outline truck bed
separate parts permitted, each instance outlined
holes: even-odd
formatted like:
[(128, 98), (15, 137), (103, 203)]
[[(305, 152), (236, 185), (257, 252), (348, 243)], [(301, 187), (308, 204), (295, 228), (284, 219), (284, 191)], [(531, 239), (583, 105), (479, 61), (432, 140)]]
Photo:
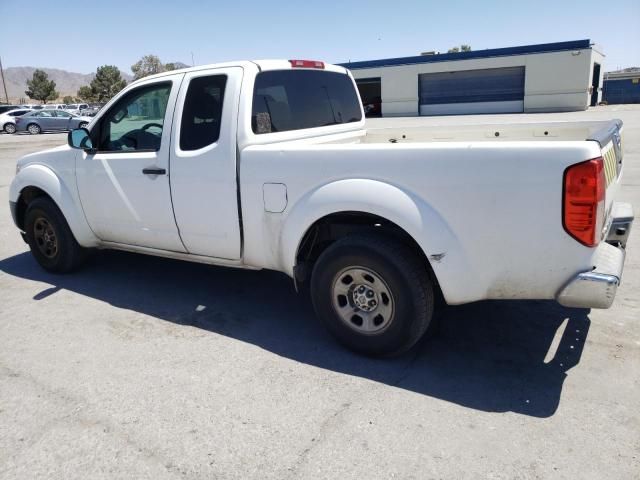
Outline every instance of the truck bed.
[[(426, 254), (438, 257), (432, 264), (448, 304), (456, 304), (485, 299), (553, 299), (570, 277), (592, 266), (594, 250), (579, 244), (564, 231), (562, 223), (563, 173), (568, 166), (601, 156), (612, 159), (614, 174), (607, 179), (606, 212), (611, 210), (621, 171), (616, 165), (620, 159), (613, 145), (621, 126), (619, 121), (604, 122), (554, 122), (535, 124), (370, 129), (248, 147), (241, 152), (241, 197), (245, 230), (245, 254), (252, 263), (283, 271), (293, 262), (286, 255), (295, 255), (295, 245), (288, 245), (286, 238), (273, 245), (265, 241), (264, 231), (277, 231), (293, 217), (292, 224), (308, 213), (310, 198), (318, 198), (318, 213), (323, 211), (323, 202), (338, 198), (360, 199), (344, 202), (343, 210), (371, 212), (384, 218), (398, 218), (398, 225), (410, 233), (424, 248)], [(263, 213), (264, 181), (286, 185), (288, 208), (276, 219)], [(296, 204), (307, 204), (303, 214)], [(264, 166), (268, 161), (269, 171), (265, 177)], [(278, 251), (290, 252), (279, 256)]]
[(433, 142), (524, 141), (563, 141), (604, 140), (607, 134), (619, 121), (572, 122), (564, 121), (540, 123), (514, 124), (499, 124), (419, 127), (368, 129), (366, 135), (360, 139), (360, 143), (410, 143)]

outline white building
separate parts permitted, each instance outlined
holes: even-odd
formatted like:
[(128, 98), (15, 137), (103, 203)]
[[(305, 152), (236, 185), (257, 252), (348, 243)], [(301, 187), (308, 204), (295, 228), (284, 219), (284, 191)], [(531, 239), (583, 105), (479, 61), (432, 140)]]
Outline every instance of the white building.
[(586, 110), (600, 101), (603, 72), (602, 64), (604, 56), (590, 40), (574, 41), (444, 54), (431, 54), (409, 57), (347, 63), (342, 65), (351, 70), (357, 82), (365, 107), (370, 113), (394, 116), (489, 113), (541, 112)]

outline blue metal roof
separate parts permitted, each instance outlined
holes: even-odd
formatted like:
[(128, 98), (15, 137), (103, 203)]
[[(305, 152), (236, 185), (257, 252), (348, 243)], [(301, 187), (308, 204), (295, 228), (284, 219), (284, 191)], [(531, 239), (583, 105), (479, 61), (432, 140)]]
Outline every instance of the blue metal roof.
[(482, 50), (475, 51), (404, 57), (365, 61), (350, 62), (338, 64), (349, 69), (358, 69), (429, 63), (448, 61), (474, 59), (507, 56), (551, 52), (583, 49), (592, 47), (589, 39), (581, 40), (541, 44)]

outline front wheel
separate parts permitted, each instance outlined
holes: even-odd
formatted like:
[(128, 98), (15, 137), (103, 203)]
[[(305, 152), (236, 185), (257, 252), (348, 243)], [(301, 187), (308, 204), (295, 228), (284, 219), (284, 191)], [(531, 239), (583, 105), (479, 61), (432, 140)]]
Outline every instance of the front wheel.
[(342, 344), (359, 353), (374, 356), (388, 356), (400, 354), (411, 348), (423, 336), (431, 320), (434, 304), (433, 285), (423, 259), (408, 246), (394, 238), (378, 235), (364, 235), (358, 234), (346, 237), (335, 242), (324, 251), (314, 266), (311, 282), (311, 294), (316, 313), (328, 329)]
[(15, 124), (11, 123), (6, 123), (4, 126), (4, 130), (7, 134), (11, 134), (15, 133), (16, 129), (16, 128)]
[(62, 213), (52, 200), (44, 197), (38, 197), (29, 203), (24, 222), (27, 242), (36, 261), (46, 270), (57, 273), (63, 273), (68, 272), (78, 267), (86, 257), (86, 250), (78, 244)]

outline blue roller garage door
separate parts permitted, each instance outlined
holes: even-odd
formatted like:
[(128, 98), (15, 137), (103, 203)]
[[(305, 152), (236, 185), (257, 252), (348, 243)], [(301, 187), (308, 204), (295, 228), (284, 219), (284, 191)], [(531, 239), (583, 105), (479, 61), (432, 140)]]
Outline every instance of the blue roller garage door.
[(524, 111), (524, 89), (525, 67), (502, 68), (419, 74), (420, 110), (420, 115), (460, 114), (477, 113), (515, 113)]
[(604, 79), (603, 98), (608, 104), (635, 104), (640, 103), (640, 73), (638, 77), (625, 79)]

